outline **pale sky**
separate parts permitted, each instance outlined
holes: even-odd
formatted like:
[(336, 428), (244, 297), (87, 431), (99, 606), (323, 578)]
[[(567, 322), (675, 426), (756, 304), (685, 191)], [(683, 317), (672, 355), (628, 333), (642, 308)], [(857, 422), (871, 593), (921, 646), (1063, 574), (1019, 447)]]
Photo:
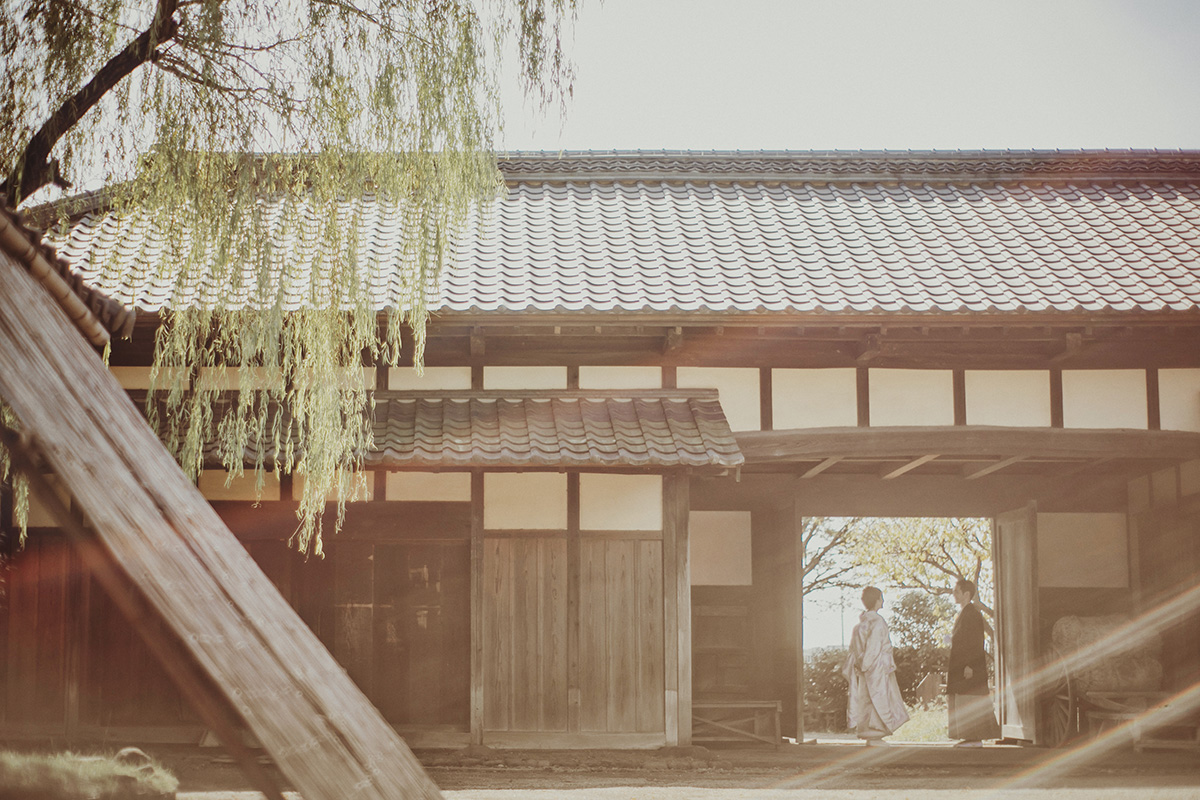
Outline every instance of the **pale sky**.
[(503, 146), (510, 150), (608, 149), (759, 149), (1200, 148), (1200, 2), (1193, 0), (673, 0), (584, 0), (571, 49), (577, 68), (574, 97), (562, 126), (555, 115), (535, 121), (529, 107), (510, 100)]

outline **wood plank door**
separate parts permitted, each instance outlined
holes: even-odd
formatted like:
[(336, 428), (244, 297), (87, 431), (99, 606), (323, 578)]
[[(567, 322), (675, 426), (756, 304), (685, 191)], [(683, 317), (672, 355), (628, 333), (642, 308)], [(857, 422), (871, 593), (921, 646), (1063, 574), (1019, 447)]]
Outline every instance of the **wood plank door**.
[(1035, 502), (1023, 508), (999, 514), (993, 522), (993, 553), (995, 576), (997, 638), (996, 683), (1000, 698), (999, 715), (1002, 737), (1037, 742), (1037, 690), (1033, 679), (1038, 665), (1038, 614), (1036, 560), (1037, 515)]

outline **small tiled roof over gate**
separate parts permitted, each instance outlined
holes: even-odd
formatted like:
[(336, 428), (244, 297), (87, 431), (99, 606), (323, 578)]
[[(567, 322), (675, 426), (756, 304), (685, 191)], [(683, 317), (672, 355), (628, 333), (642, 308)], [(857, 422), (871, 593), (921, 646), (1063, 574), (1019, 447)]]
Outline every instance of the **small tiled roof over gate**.
[(441, 393), (435, 397), (376, 392), (375, 423), (375, 451), (366, 458), (367, 465), (434, 467), (674, 467), (737, 467), (745, 463), (718, 401), (716, 390), (690, 390), (634, 393), (607, 392), (471, 393)]
[[(367, 468), (406, 469), (434, 469), (484, 467), (495, 469), (568, 468), (706, 468), (720, 470), (741, 467), (745, 461), (718, 400), (716, 389), (666, 389), (627, 391), (445, 391), (434, 394), (394, 391), (374, 391), (373, 450), (363, 457)], [(220, 464), (215, 440), (209, 440), (204, 458), (214, 467)], [(228, 403), (218, 402), (213, 411), (216, 423), (229, 411)], [(247, 464), (256, 462), (259, 452), (250, 449), (245, 455)], [(144, 404), (145, 394), (135, 393), (135, 403)], [(271, 463), (274, 454), (266, 451), (264, 460)]]
[[(501, 314), (773, 317), (800, 314), (1101, 312), (1195, 312), (1200, 302), (1200, 153), (1143, 151), (1072, 152), (922, 152), (610, 153), (520, 154), (499, 160), (506, 188), (482, 215), (464, 224), (452, 259), (430, 305), (442, 317)], [(81, 212), (61, 250), (98, 289), (145, 310), (157, 311), (171, 300), (163, 273), (164, 238), (144, 220), (115, 221), (101, 207)], [(395, 277), (402, 254), (393, 232), (400, 216), (397, 208), (367, 194), (342, 210), (356, 216), (365, 268), (379, 308), (401, 304), (403, 293)], [(119, 252), (124, 269), (102, 278), (98, 265)], [(290, 263), (308, 263), (312, 254), (296, 250)]]

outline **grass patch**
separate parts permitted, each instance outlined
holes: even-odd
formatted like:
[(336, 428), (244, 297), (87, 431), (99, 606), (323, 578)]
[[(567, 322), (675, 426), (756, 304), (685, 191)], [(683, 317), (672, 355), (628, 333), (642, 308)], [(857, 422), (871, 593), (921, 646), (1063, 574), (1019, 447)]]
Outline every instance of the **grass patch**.
[(41, 754), (0, 751), (0, 800), (144, 800), (174, 797), (179, 782), (169, 771), (134, 748), (128, 748), (117, 755), (89, 755), (70, 753)]
[(949, 742), (947, 727), (948, 715), (945, 700), (940, 700), (926, 707), (918, 706), (909, 708), (910, 720), (897, 731), (886, 739), (892, 742)]

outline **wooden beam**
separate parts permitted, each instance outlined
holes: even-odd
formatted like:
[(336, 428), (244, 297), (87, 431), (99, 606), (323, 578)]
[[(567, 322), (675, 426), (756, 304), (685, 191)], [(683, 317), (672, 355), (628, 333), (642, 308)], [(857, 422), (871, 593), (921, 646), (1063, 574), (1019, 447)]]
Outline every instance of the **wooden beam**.
[(1002, 458), (1019, 455), (1029, 458), (1076, 459), (1114, 458), (1183, 461), (1200, 458), (1200, 432), (1111, 429), (1024, 428), (994, 426), (898, 426), (883, 428), (842, 427), (737, 432), (735, 438), (749, 465), (806, 461), (835, 457), (850, 458), (909, 458), (914, 453), (936, 452), (945, 457), (968, 457), (991, 456)]
[(677, 351), (682, 347), (683, 341), (683, 328), (678, 326), (667, 331), (664, 341), (662, 350), (663, 354), (669, 354)]
[(1057, 364), (1079, 354), (1083, 349), (1083, 335), (1080, 333), (1072, 332), (1065, 334), (1063, 349), (1058, 353), (1050, 357), (1049, 362), (1052, 364)]
[(914, 459), (896, 468), (890, 469), (886, 468), (881, 472), (880, 477), (883, 480), (889, 480), (900, 476), (928, 462), (938, 458), (938, 454), (927, 454)]
[(843, 460), (842, 456), (833, 456), (823, 460), (815, 466), (804, 472), (801, 476), (802, 479), (810, 479), (818, 475)]
[(883, 348), (882, 342), (880, 336), (876, 334), (867, 334), (860, 342), (856, 359), (856, 363), (860, 365), (865, 365), (881, 353)]
[(982, 467), (975, 465), (969, 465), (964, 467), (963, 478), (967, 480), (974, 480), (986, 476), (1003, 469), (1015, 463), (1025, 460), (1026, 457), (1022, 455), (1017, 455), (998, 460), (990, 463)]

